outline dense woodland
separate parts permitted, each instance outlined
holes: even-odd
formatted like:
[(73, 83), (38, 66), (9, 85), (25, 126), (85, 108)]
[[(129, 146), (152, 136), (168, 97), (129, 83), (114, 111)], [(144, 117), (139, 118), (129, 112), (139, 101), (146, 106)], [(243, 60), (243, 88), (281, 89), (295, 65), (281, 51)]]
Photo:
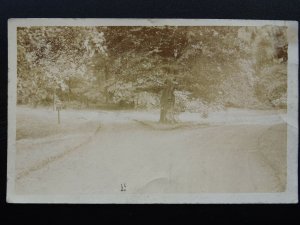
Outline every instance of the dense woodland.
[(67, 27), (19, 27), (17, 31), (17, 58), (18, 62), (17, 71), (18, 80), (17, 87), (17, 103), (35, 106), (50, 106), (59, 101), (65, 108), (132, 108), (139, 109), (160, 107), (160, 96), (166, 79), (170, 79), (175, 82), (176, 109), (183, 111), (201, 111), (201, 107), (237, 107), (262, 109), (286, 107), (287, 73), (287, 40), (286, 27), (271, 26), (257, 27), (177, 27), (173, 26), (153, 27)]

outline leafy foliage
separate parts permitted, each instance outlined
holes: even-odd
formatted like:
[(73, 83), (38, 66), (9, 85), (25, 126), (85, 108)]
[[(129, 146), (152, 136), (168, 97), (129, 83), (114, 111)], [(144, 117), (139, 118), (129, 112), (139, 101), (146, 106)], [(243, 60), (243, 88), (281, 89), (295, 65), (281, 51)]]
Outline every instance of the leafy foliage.
[(165, 26), (163, 27), (19, 27), (17, 36), (18, 46), (18, 103), (25, 104), (51, 104), (55, 96), (67, 104), (73, 102), (77, 102), (88, 107), (92, 105), (111, 104), (118, 104), (122, 106), (149, 107), (158, 107), (160, 91), (166, 78), (170, 78), (178, 83), (176, 94), (182, 97), (177, 101), (181, 109), (186, 109), (189, 101), (200, 101), (205, 104), (216, 104), (224, 106), (247, 107), (286, 107), (287, 67), (287, 45), (286, 28), (276, 26), (254, 27), (187, 27)]

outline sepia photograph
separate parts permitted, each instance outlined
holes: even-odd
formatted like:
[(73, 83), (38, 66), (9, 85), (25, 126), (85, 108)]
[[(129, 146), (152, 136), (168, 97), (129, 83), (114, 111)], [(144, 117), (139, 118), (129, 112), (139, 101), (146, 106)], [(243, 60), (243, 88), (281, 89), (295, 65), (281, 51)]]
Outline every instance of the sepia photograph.
[(142, 19), (11, 19), (9, 23), (9, 29), (8, 158), (8, 202), (109, 203), (219, 203), (266, 202), (297, 202), (298, 106), (298, 26), (297, 22), (276, 21), (210, 20)]

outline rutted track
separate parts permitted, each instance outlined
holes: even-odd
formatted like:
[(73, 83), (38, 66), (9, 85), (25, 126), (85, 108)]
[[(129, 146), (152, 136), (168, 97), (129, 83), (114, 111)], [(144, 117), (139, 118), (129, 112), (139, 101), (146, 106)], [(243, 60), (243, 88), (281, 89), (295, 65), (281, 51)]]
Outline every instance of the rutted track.
[(101, 127), (101, 125), (99, 125), (95, 131), (92, 136), (91, 136), (81, 143), (71, 148), (67, 149), (61, 153), (54, 156), (51, 156), (41, 161), (35, 163), (35, 164), (28, 168), (17, 174), (16, 179), (17, 180), (21, 179), (26, 176), (33, 172), (38, 170), (55, 161), (59, 159), (61, 159), (67, 155), (79, 149), (83, 146), (89, 143), (93, 138), (99, 131)]
[[(287, 161), (282, 152), (286, 151), (286, 137), (282, 134), (286, 132), (286, 124), (274, 120), (268, 123), (261, 124), (257, 122), (253, 124), (209, 124), (184, 122), (173, 125), (160, 125), (154, 117), (147, 117), (143, 120), (143, 115), (137, 115), (128, 113), (100, 112), (98, 116), (90, 120), (101, 124), (90, 138), (79, 144), (45, 160), (38, 161), (20, 173), (16, 182), (17, 193), (24, 194), (87, 194), (120, 193), (120, 184), (127, 183), (127, 193), (154, 193), (245, 192), (276, 192), (284, 190), (285, 177), (278, 178), (279, 171), (284, 176), (284, 163)], [(270, 166), (270, 162), (283, 165), (279, 167)], [(48, 142), (47, 150), (51, 150), (52, 142)], [(29, 149), (19, 149), (25, 152)], [(86, 121), (90, 121), (88, 115)]]

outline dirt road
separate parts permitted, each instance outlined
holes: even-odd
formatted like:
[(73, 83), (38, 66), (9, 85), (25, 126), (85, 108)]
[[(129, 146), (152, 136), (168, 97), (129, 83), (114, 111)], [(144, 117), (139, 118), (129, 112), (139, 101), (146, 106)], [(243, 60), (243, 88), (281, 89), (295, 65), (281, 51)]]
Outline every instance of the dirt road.
[(93, 121), (95, 126), (94, 132), (78, 134), (65, 138), (63, 144), (56, 144), (52, 141), (35, 144), (32, 139), (22, 140), (17, 141), (17, 154), (19, 165), (18, 174), (21, 174), (16, 181), (16, 192), (20, 194), (85, 194), (120, 193), (122, 187), (129, 193), (159, 193), (242, 192), (275, 192), (284, 191), (286, 180), (286, 124), (279, 114), (267, 112), (241, 112), (233, 111), (224, 113), (218, 116), (213, 115), (206, 121), (181, 121), (182, 126), (178, 125), (166, 127), (155, 124), (157, 114), (149, 114), (145, 115), (126, 112), (100, 112), (89, 114), (85, 113), (88, 122)]

